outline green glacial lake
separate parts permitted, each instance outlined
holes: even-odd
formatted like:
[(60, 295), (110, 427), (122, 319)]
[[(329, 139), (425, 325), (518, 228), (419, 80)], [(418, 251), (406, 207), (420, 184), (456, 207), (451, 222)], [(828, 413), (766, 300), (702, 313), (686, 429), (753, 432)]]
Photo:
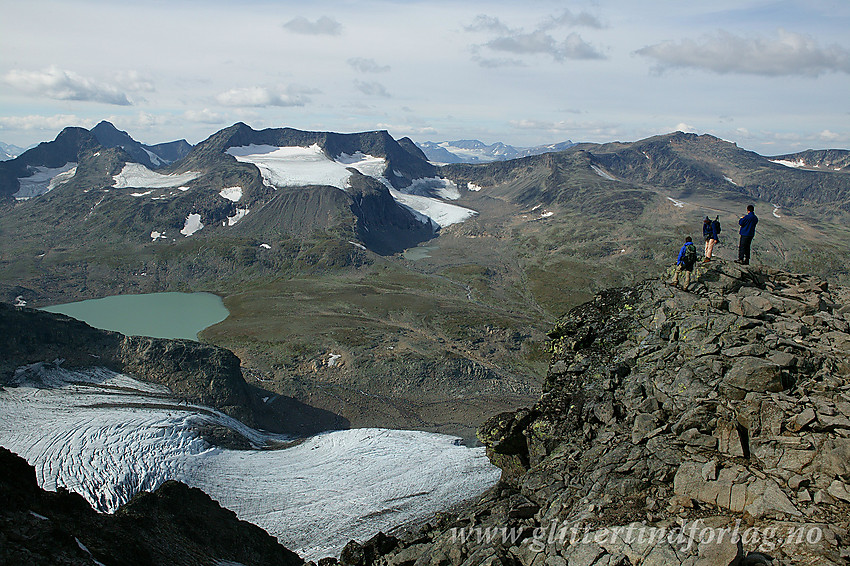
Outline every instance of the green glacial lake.
[(45, 311), (64, 314), (83, 321), (96, 328), (117, 331), (126, 335), (148, 336), (162, 338), (182, 338), (196, 340), (200, 331), (227, 318), (229, 312), (224, 306), (220, 297), (210, 293), (188, 293), (166, 292), (135, 295), (122, 295), (51, 306), (40, 309)]

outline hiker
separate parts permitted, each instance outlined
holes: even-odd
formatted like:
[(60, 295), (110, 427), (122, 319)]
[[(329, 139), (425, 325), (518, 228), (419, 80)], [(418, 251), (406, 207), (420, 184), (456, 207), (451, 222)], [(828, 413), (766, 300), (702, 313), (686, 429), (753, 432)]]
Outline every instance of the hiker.
[(717, 220), (712, 221), (707, 215), (704, 220), (703, 229), (703, 235), (705, 240), (704, 257), (704, 262), (709, 262), (712, 256), (713, 250), (715, 245), (718, 241), (717, 229), (719, 228), (719, 215)]
[(675, 272), (669, 284), (675, 287), (679, 287), (678, 280), (680, 273), (684, 273), (684, 286), (680, 288), (686, 291), (690, 285), (691, 281), (691, 275), (694, 266), (697, 260), (697, 252), (690, 236), (686, 236), (684, 245), (683, 245), (678, 255)]
[(749, 265), (750, 259), (751, 245), (755, 232), (756, 226), (758, 219), (754, 212), (754, 205), (748, 205), (747, 208), (748, 213), (739, 219), (739, 224), (741, 227), (739, 232), (740, 238), (738, 254), (738, 259), (734, 262), (743, 265)]

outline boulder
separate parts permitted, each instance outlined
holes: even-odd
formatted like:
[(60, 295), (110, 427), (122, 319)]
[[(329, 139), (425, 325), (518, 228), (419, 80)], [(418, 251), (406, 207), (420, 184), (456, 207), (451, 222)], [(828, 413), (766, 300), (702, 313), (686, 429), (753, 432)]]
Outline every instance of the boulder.
[(745, 392), (778, 392), (784, 389), (781, 379), (781, 366), (769, 360), (750, 356), (743, 356), (735, 359), (734, 365), (725, 375), (722, 380), (722, 385), (726, 386), (727, 392), (731, 388), (730, 398), (743, 399)]

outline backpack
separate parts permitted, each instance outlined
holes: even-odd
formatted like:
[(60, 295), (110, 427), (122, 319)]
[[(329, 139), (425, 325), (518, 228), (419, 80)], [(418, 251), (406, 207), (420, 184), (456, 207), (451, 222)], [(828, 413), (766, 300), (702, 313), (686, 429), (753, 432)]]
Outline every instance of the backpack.
[(712, 222), (712, 226), (714, 230), (715, 234), (719, 235), (720, 231), (721, 233), (721, 228), (719, 220), (719, 216)]
[(683, 262), (686, 267), (691, 267), (696, 263), (697, 257), (696, 245), (691, 244), (686, 246), (685, 251), (683, 258)]

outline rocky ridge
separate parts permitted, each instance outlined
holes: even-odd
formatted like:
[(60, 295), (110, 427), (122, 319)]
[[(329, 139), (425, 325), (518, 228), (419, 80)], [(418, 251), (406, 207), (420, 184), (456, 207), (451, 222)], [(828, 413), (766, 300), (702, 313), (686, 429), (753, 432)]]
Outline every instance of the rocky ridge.
[(381, 535), (365, 543), (351, 542), (337, 561), (346, 566), (507, 565), (515, 566), (638, 565), (840, 565), (850, 561), (850, 291), (807, 276), (763, 268), (715, 262), (698, 266), (692, 292), (683, 292), (655, 279), (633, 288), (609, 289), (564, 316), (551, 333), (552, 360), (541, 399), (532, 407), (494, 417), (478, 431), (492, 461), (503, 470), (502, 482), (469, 507), (433, 518), (427, 525), (392, 538)]

